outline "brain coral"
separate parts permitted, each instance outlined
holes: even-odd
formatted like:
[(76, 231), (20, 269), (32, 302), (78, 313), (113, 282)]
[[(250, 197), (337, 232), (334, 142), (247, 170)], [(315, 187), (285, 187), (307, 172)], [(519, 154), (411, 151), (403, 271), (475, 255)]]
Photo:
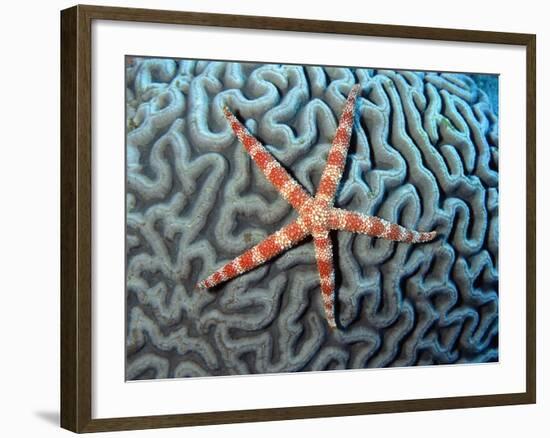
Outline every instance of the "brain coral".
[[(126, 67), (127, 145), (127, 259), (126, 317), (127, 321), (127, 379), (137, 379), (482, 362), (498, 360), (498, 121), (487, 95), (469, 75), (443, 73), (142, 58), (131, 58)], [(304, 243), (261, 267), (209, 291), (198, 291), (196, 282), (295, 218), (295, 212), (277, 193), (236, 140), (223, 115), (223, 104), (230, 106), (251, 131), (309, 192), (315, 192), (347, 93), (355, 82), (362, 86), (348, 159), (335, 205), (382, 218), (419, 230), (437, 230), (439, 238), (430, 244), (410, 245), (343, 232), (334, 233), (337, 277), (336, 314), (342, 329), (330, 330), (325, 321), (312, 243)]]

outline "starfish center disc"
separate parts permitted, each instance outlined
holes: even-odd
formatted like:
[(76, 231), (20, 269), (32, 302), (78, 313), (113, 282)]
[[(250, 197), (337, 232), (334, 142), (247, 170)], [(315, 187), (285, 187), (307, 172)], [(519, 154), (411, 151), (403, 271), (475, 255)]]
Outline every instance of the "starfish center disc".
[(314, 199), (305, 204), (299, 213), (303, 223), (310, 233), (315, 234), (328, 230), (329, 209), (318, 201)]

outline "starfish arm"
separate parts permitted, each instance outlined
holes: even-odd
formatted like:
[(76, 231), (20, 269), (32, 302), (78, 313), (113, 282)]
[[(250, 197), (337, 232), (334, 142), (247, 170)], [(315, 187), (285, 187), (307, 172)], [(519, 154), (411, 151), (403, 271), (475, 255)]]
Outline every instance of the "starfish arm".
[(315, 252), (320, 281), (321, 294), (325, 312), (328, 323), (331, 328), (336, 327), (335, 314), (334, 316), (335, 285), (335, 281), (333, 261), (332, 243), (328, 231), (314, 236), (314, 242)]
[(408, 229), (397, 224), (391, 223), (381, 218), (373, 216), (369, 216), (336, 208), (332, 208), (329, 217), (329, 228), (334, 229), (348, 231), (356, 233), (360, 233), (395, 241), (410, 243), (419, 243), (428, 242), (434, 239), (436, 235), (436, 231), (428, 232), (421, 232)]
[(353, 125), (356, 99), (361, 87), (357, 84), (352, 87), (340, 119), (338, 127), (327, 158), (327, 162), (320, 181), (316, 196), (326, 206), (333, 206), (336, 191), (344, 169)]
[(269, 236), (262, 241), (219, 269), (207, 278), (197, 284), (198, 288), (210, 288), (255, 268), (295, 245), (309, 234), (308, 230), (304, 227), (299, 219), (287, 225)]
[(289, 175), (287, 171), (282, 166), (266, 149), (255, 137), (251, 135), (248, 131), (237, 119), (226, 106), (224, 112), (225, 116), (229, 122), (233, 131), (256, 164), (285, 200), (291, 204), (295, 209), (299, 209), (311, 197), (301, 185)]

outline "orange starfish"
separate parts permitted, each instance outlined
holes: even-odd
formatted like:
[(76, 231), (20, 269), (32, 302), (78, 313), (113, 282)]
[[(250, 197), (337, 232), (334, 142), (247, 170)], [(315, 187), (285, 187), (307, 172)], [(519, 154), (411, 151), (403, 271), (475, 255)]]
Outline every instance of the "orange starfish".
[(436, 232), (417, 232), (374, 216), (369, 216), (333, 207), (336, 191), (344, 169), (353, 123), (356, 98), (361, 86), (354, 85), (349, 95), (338, 125), (316, 195), (312, 198), (298, 182), (293, 179), (281, 165), (256, 138), (251, 135), (247, 130), (225, 106), (224, 113), (232, 129), (251, 157), (267, 178), (298, 213), (298, 218), (231, 261), (197, 285), (201, 288), (210, 288), (255, 268), (295, 245), (311, 234), (313, 239), (323, 302), (327, 320), (331, 329), (336, 326), (334, 311), (334, 297), (335, 289), (332, 244), (329, 234), (330, 230), (341, 230), (373, 236), (395, 241), (410, 243), (428, 242), (435, 238)]

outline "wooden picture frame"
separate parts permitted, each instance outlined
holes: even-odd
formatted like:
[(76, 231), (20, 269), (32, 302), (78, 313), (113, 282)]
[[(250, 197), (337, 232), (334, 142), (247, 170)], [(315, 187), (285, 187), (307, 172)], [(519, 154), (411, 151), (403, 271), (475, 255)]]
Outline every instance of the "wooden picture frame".
[[(80, 5), (61, 11), (61, 427), (76, 432), (88, 432), (154, 428), (342, 416), (536, 403), (536, 240), (536, 156), (535, 150), (536, 128), (536, 35), (526, 34), (353, 23), (266, 17), (87, 6)], [(364, 36), (523, 46), (526, 50), (526, 146), (526, 282), (526, 347), (525, 392), (406, 400), (227, 411), (113, 418), (92, 418), (92, 210), (92, 97), (91, 82), (92, 60), (92, 24), (93, 20), (105, 20), (272, 30)]]

